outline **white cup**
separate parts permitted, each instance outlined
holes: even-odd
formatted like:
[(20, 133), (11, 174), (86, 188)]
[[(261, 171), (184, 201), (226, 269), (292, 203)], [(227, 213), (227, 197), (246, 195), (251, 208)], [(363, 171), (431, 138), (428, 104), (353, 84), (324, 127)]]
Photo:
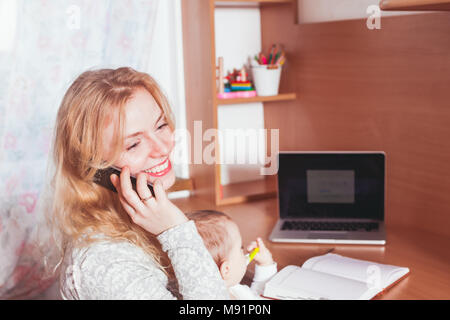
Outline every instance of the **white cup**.
[(279, 90), (279, 86), (282, 66), (277, 66), (260, 65), (258, 66), (252, 66), (253, 79), (254, 83), (258, 96), (268, 96), (277, 95)]

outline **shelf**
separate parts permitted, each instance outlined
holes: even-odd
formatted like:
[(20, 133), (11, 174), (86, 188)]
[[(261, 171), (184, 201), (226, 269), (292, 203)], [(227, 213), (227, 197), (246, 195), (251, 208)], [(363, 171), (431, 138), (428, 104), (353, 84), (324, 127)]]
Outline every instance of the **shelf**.
[(267, 175), (263, 180), (249, 181), (229, 184), (227, 185), (221, 185), (221, 197), (217, 204), (220, 205), (224, 205), (241, 203), (253, 200), (274, 197), (276, 196), (276, 175)]
[(187, 179), (179, 178), (177, 177), (174, 184), (173, 185), (168, 191), (168, 192), (187, 191), (192, 191), (194, 188), (193, 180), (191, 179)]
[(294, 1), (292, 0), (217, 0), (216, 3), (256, 3), (291, 3)]
[(225, 99), (217, 99), (217, 104), (219, 105), (240, 104), (244, 103), (265, 102), (281, 101), (286, 100), (295, 100), (296, 98), (296, 94), (294, 93), (284, 93), (286, 94), (281, 94), (273, 96), (259, 96), (248, 98)]
[(254, 6), (258, 6), (260, 4), (282, 4), (291, 3), (294, 1), (292, 0), (216, 0), (218, 1), (214, 1), (216, 7), (219, 6), (231, 6), (229, 5), (236, 6), (234, 5), (241, 6), (239, 5), (245, 6), (250, 5)]
[(450, 0), (381, 0), (379, 5), (382, 10), (390, 11), (388, 10), (397, 11), (424, 11), (428, 10), (433, 11), (450, 11)]

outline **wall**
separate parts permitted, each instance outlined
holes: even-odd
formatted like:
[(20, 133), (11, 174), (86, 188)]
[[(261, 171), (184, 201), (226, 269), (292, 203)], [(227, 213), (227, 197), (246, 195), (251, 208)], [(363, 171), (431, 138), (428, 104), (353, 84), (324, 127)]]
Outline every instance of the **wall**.
[(381, 18), (381, 30), (368, 30), (364, 19), (303, 25), (295, 25), (290, 5), (266, 6), (261, 9), (263, 47), (277, 41), (284, 44), (289, 58), (280, 84), (286, 91), (294, 90), (298, 97), (296, 101), (272, 103), (264, 106), (266, 128), (280, 128), (280, 150), (384, 150), (387, 154), (387, 194), (386, 217), (388, 226), (397, 226), (418, 228), (450, 236), (450, 133), (450, 36), (450, 13), (444, 12)]

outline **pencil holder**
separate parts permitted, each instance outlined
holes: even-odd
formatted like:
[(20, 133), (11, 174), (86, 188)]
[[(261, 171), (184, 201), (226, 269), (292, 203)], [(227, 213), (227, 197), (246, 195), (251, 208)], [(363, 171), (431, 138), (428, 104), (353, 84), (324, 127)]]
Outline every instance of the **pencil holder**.
[(280, 79), (282, 68), (282, 66), (276, 65), (260, 65), (258, 66), (252, 66), (253, 79), (254, 83), (258, 96), (270, 96), (278, 94)]

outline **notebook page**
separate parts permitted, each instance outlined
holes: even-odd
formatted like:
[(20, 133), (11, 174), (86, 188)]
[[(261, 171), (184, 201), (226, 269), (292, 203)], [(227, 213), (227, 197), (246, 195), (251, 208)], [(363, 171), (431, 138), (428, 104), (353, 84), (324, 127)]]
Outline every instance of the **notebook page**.
[(365, 283), (324, 273), (301, 268), (297, 266), (287, 266), (280, 271), (266, 284), (264, 292), (265, 297), (280, 299), (319, 299), (342, 300), (369, 299), (377, 293), (369, 289)]
[(376, 287), (380, 291), (388, 286), (409, 272), (409, 269), (401, 267), (356, 259), (346, 257), (336, 254), (329, 253), (325, 255), (314, 257), (305, 262), (302, 267), (308, 269), (322, 272), (363, 282), (369, 287)]

